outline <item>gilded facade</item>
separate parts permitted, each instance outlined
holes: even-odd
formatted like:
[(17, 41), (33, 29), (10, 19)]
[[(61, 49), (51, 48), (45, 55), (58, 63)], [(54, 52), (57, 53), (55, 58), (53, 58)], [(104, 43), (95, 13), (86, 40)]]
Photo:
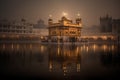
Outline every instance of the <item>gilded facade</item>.
[(76, 22), (74, 24), (72, 20), (70, 20), (64, 16), (61, 18), (62, 19), (57, 22), (59, 23), (53, 23), (53, 19), (51, 18), (48, 19), (49, 28), (48, 26), (49, 32), (49, 40), (51, 40), (53, 42), (75, 42), (80, 40), (81, 32), (81, 31), (82, 26), (81, 19), (80, 17), (76, 18)]

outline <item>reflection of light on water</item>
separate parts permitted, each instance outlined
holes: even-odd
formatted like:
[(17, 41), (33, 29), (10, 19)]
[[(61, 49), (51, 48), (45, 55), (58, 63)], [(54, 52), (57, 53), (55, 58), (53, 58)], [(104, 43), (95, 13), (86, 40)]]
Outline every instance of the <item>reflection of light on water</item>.
[(3, 51), (5, 48), (5, 44), (3, 44)]
[(80, 52), (79, 51), (79, 47), (77, 45), (76, 53)]
[(14, 47), (12, 43), (11, 47), (13, 51), (13, 49)]
[(32, 44), (30, 44), (30, 49), (32, 49)]
[(66, 76), (67, 70), (67, 68), (64, 64), (63, 67), (64, 76)]
[(115, 48), (115, 46), (114, 45), (111, 46), (112, 48), (113, 51)]
[(77, 46), (75, 54), (75, 56), (78, 56), (79, 55), (81, 50), (80, 50), (79, 46)]
[(80, 63), (78, 63), (77, 66), (77, 72), (80, 72)]
[(83, 47), (81, 45), (81, 51), (83, 51)]
[(87, 53), (89, 50), (88, 45), (86, 48)]
[(95, 43), (93, 46), (94, 53), (96, 51), (97, 45)]
[(60, 47), (58, 47), (57, 52), (58, 56), (60, 53)]
[(85, 45), (83, 45), (84, 50), (85, 49)]
[(86, 47), (84, 43), (83, 47), (82, 45), (80, 49), (81, 49), (81, 51), (85, 50)]
[(108, 51), (111, 51), (111, 49), (112, 51), (111, 46), (106, 46), (108, 47)]
[(44, 52), (44, 46), (42, 44), (40, 47), (41, 52)]
[(51, 73), (52, 69), (52, 64), (53, 63), (49, 62), (49, 70)]
[(71, 55), (69, 52), (68, 54), (69, 58)]
[(107, 48), (107, 45), (104, 44), (102, 47), (104, 51), (107, 50), (108, 46)]
[(19, 50), (19, 44), (17, 44), (17, 50)]

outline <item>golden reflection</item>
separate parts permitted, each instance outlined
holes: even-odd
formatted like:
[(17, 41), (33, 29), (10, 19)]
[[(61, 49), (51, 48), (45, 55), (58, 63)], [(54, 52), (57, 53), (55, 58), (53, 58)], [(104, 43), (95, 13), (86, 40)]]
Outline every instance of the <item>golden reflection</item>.
[(104, 44), (102, 47), (104, 51), (104, 53), (107, 49), (108, 48), (107, 45)]
[(80, 72), (80, 63), (78, 63), (77, 66), (77, 72)]
[(57, 52), (59, 56), (60, 54), (60, 47), (59, 44), (57, 50), (58, 48)]
[(112, 47), (112, 52), (115, 48), (115, 46), (114, 45), (110, 46)]
[(17, 50), (19, 50), (19, 44), (17, 44)]
[(12, 43), (11, 47), (13, 51), (14, 48), (14, 45)]
[(54, 70), (54, 71), (58, 71), (59, 68), (63, 73), (64, 76), (68, 75), (73, 72), (75, 71), (76, 72), (80, 72), (80, 68), (81, 64), (80, 66), (81, 60), (81, 48), (80, 50), (81, 46), (71, 45), (58, 45), (60, 46), (56, 45), (54, 46), (49, 48), (49, 70), (50, 72)]
[(67, 70), (67, 68), (65, 64), (63, 66), (63, 70), (64, 76), (66, 76)]
[(81, 49), (82, 52), (83, 50), (83, 46), (82, 45), (80, 49)]
[[(79, 53), (79, 47), (77, 45), (76, 53)], [(76, 54), (76, 56), (77, 56), (77, 55)]]
[(89, 50), (88, 45), (86, 48), (87, 53)]
[(32, 49), (32, 44), (30, 44), (30, 49)]
[(44, 52), (44, 46), (42, 44), (40, 47), (41, 52)]
[(83, 45), (84, 50), (85, 49), (85, 45)]
[(51, 72), (53, 67), (52, 66), (52, 62), (49, 62), (49, 71)]
[(5, 44), (3, 44), (3, 50), (5, 50), (6, 46), (5, 48)]
[(93, 46), (94, 53), (96, 51), (97, 45), (95, 43)]

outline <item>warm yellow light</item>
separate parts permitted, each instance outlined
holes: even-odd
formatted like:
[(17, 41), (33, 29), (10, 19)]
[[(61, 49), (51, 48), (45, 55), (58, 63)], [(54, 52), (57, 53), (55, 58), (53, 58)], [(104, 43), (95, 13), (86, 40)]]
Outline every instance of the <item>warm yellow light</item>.
[(107, 40), (107, 36), (102, 36), (103, 40)]
[(80, 13), (78, 13), (77, 16), (80, 17)]
[(14, 46), (13, 43), (11, 46), (11, 47), (13, 51)]
[(95, 43), (93, 46), (93, 50), (96, 51), (97, 45)]
[(108, 48), (108, 46), (104, 44), (102, 47), (105, 52)]
[(41, 36), (41, 39), (43, 39), (43, 36)]
[(19, 44), (17, 44), (17, 50), (19, 50)]
[(97, 36), (93, 36), (93, 39), (96, 40), (97, 40)]
[(66, 16), (69, 15), (65, 12), (61, 13), (64, 15), (62, 16)]
[(87, 53), (89, 50), (88, 45), (86, 48)]
[(45, 51), (44, 50), (44, 46), (42, 44), (40, 47), (41, 52)]
[(77, 67), (77, 72), (80, 72), (80, 64), (78, 62)]
[(49, 17), (50, 18), (53, 16), (50, 14)]
[(50, 62), (49, 67), (50, 73), (52, 71), (53, 65), (52, 67), (52, 62)]

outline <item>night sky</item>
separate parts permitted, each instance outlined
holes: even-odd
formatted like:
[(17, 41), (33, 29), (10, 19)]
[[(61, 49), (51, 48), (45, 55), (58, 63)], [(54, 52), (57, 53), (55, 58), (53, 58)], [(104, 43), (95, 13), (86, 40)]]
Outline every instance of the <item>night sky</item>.
[(0, 19), (17, 19), (24, 18), (31, 22), (36, 23), (38, 19), (43, 19), (47, 25), (47, 20), (49, 16), (50, 13), (55, 21), (61, 18), (62, 14), (62, 12), (64, 12), (68, 13), (67, 17), (71, 19), (75, 20), (76, 16), (77, 18), (77, 13), (79, 12), (81, 17), (83, 21), (83, 24), (87, 26), (95, 25), (99, 25), (99, 17), (102, 16), (106, 16), (104, 15), (108, 14), (114, 18), (120, 18), (120, 0), (0, 0)]

